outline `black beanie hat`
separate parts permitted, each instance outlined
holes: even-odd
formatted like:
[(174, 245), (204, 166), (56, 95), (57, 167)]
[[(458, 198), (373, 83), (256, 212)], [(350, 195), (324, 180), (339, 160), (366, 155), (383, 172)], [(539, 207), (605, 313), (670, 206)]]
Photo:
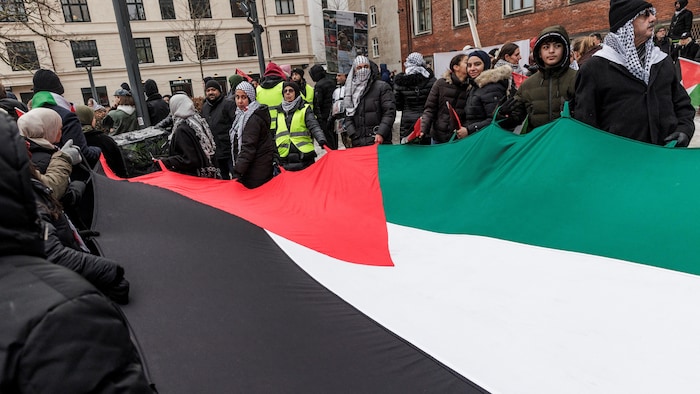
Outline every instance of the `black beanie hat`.
[(647, 8), (653, 7), (652, 4), (642, 0), (611, 0), (610, 4), (609, 15), (610, 31), (614, 33), (629, 21), (636, 17), (639, 13)]
[(220, 84), (215, 80), (213, 79), (211, 79), (206, 82), (205, 89), (206, 90), (210, 88), (214, 88), (220, 92), (222, 92), (222, 88)]
[(299, 85), (295, 82), (289, 81), (287, 81), (283, 83), (283, 91), (288, 86), (293, 88), (295, 92), (295, 98), (300, 96), (300, 89)]
[(293, 70), (292, 68), (290, 75), (295, 73), (299, 74), (303, 79), (305, 74), (305, 73), (303, 69), (301, 68), (294, 68)]
[(680, 5), (681, 10), (682, 9), (685, 8), (688, 4), (688, 0), (679, 0), (675, 2)]
[(33, 79), (33, 92), (47, 91), (55, 93), (61, 95), (64, 93), (64, 89), (61, 83), (59, 78), (53, 71), (46, 69), (40, 69), (34, 74)]

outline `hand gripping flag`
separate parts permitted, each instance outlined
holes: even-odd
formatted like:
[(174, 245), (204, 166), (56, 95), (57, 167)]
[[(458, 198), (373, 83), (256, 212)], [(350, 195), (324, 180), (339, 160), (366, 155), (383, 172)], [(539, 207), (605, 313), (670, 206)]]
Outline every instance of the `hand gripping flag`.
[(405, 137), (402, 138), (400, 142), (402, 144), (406, 144), (412, 141), (420, 135), (421, 131), (422, 118), (420, 116), (414, 124), (413, 129), (413, 130), (410, 134)]

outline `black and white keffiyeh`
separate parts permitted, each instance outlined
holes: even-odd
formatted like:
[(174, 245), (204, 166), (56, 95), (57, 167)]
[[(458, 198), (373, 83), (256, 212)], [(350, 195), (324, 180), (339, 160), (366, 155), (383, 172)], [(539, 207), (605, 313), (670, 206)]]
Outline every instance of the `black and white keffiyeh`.
[(647, 40), (640, 48), (636, 48), (634, 44), (634, 30), (633, 23), (634, 19), (629, 21), (615, 33), (612, 32), (607, 34), (604, 40), (604, 44), (610, 47), (621, 56), (624, 62), (622, 65), (633, 75), (647, 84), (649, 83), (650, 70), (652, 65), (652, 52), (654, 48), (653, 40)]

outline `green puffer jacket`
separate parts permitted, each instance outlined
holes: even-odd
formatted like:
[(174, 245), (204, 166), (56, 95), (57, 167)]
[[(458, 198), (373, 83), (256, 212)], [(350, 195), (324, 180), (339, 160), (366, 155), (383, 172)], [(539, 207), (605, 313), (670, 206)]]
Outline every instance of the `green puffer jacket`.
[[(530, 130), (550, 122), (560, 117), (564, 102), (573, 100), (575, 93), (575, 87), (576, 71), (570, 68), (570, 63), (569, 59), (571, 51), (568, 34), (562, 26), (553, 26), (543, 30), (540, 34), (533, 50), (535, 61), (539, 68), (538, 72), (531, 76), (522, 83), (516, 94), (516, 99), (523, 104), (529, 117), (527, 130)], [(564, 44), (563, 59), (559, 64), (551, 67), (546, 67), (540, 55), (540, 48), (545, 42), (549, 42), (553, 39)]]

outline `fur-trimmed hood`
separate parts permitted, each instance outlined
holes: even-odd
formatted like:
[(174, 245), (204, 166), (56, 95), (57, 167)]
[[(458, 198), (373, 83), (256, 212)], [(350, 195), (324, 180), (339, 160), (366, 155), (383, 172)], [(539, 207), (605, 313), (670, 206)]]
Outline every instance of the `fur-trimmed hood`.
[(496, 68), (483, 71), (474, 81), (480, 88), (486, 85), (504, 80), (511, 79), (513, 71), (511, 67), (507, 65), (503, 65)]

